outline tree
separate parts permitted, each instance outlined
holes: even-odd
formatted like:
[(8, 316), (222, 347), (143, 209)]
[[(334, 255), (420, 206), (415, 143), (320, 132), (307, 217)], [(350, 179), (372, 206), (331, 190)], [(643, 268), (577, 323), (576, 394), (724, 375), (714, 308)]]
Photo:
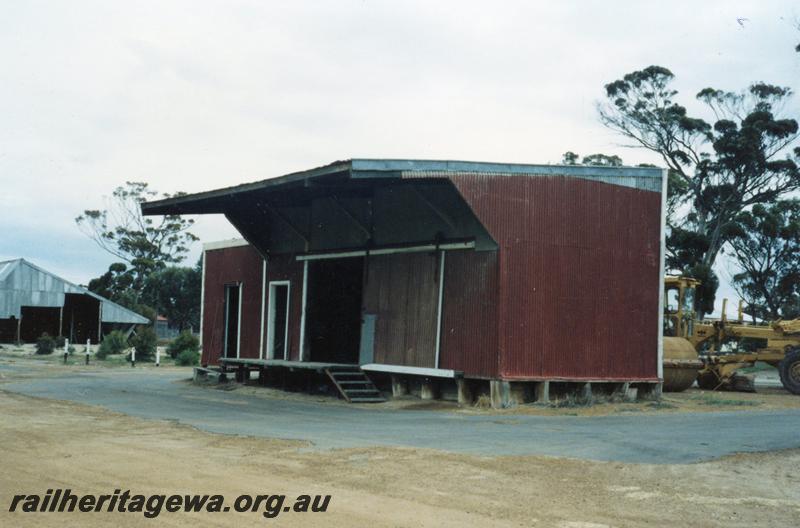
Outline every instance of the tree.
[(582, 163), (584, 165), (611, 166), (622, 166), (623, 164), (622, 159), (616, 155), (607, 155), (600, 153), (592, 154), (583, 158)]
[(788, 319), (800, 316), (800, 199), (781, 201), (767, 206), (759, 204), (737, 216), (737, 226), (731, 234), (731, 244), (740, 272), (733, 276), (733, 285), (749, 306), (748, 312), (756, 318), (772, 320), (781, 318)]
[(567, 165), (576, 165), (580, 159), (579, 155), (571, 151), (568, 151), (563, 154), (562, 159), (562, 164)]
[(562, 157), (562, 164), (567, 165), (577, 165), (580, 158), (581, 160), (580, 164), (587, 165), (614, 166), (623, 166), (623, 161), (618, 155), (609, 155), (598, 153), (585, 156), (581, 159), (577, 153), (570, 151), (566, 151)]
[(108, 271), (99, 277), (89, 281), (87, 287), (90, 291), (124, 306), (130, 307), (138, 302), (138, 296), (132, 288), (135, 278), (133, 272), (124, 263), (114, 263), (109, 266)]
[(199, 264), (195, 268), (185, 267), (168, 267), (150, 274), (146, 281), (142, 298), (146, 304), (155, 308), (159, 314), (166, 316), (170, 322), (178, 326), (179, 330), (199, 327), (201, 280), (201, 270)]
[[(86, 210), (75, 219), (79, 229), (104, 250), (126, 264), (125, 269), (108, 269), (111, 275), (100, 278), (111, 282), (104, 287), (132, 289), (136, 297), (141, 293), (146, 278), (149, 274), (170, 264), (175, 264), (184, 260), (192, 243), (199, 239), (188, 231), (195, 221), (176, 215), (165, 215), (158, 221), (142, 215), (140, 205), (144, 201), (157, 197), (158, 193), (150, 189), (146, 182), (126, 182), (125, 186), (118, 187), (113, 192), (106, 210)], [(184, 194), (178, 193), (174, 195), (162, 194), (164, 198)], [(113, 284), (117, 278), (125, 284)]]
[[(667, 68), (651, 66), (640, 71), (635, 71), (605, 86), (606, 101), (598, 105), (600, 120), (606, 126), (632, 141), (632, 146), (645, 148), (659, 154), (669, 169), (673, 216), (682, 204), (691, 208), (681, 219), (671, 218), (668, 239), (668, 265), (702, 280), (715, 281), (713, 266), (723, 247), (729, 240), (739, 214), (758, 204), (770, 203), (800, 188), (800, 171), (797, 164), (800, 148), (790, 149), (798, 134), (798, 121), (780, 116), (784, 104), (792, 94), (789, 88), (757, 83), (742, 92), (727, 92), (710, 88), (703, 89), (697, 95), (715, 117), (713, 126), (702, 119), (688, 115), (686, 108), (673, 101), (678, 92), (669, 87), (674, 77)], [(704, 312), (713, 306), (713, 290), (698, 292)]]

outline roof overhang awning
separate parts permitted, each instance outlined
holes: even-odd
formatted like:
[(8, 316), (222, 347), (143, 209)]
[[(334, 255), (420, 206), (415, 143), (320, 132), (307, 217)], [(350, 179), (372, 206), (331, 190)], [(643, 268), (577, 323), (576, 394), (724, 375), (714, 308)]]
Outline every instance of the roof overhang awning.
[(277, 253), (316, 254), (341, 250), (355, 251), (388, 248), (400, 245), (414, 245), (440, 247), (450, 243), (468, 240), (478, 250), (496, 250), (497, 245), (453, 184), (445, 177), (409, 177), (408, 171), (414, 168), (406, 162), (352, 160), (337, 162), (311, 170), (257, 182), (206, 192), (143, 203), (142, 210), (145, 215), (174, 214), (224, 214), (243, 236), (264, 254)]
[(664, 171), (653, 167), (567, 166), (456, 161), (371, 159), (351, 159), (276, 178), (195, 194), (179, 196), (141, 204), (144, 215), (195, 214), (224, 214), (246, 239), (265, 255), (273, 252), (302, 254), (406, 245), (439, 244), (450, 241), (473, 240), (477, 251), (497, 249), (498, 245), (454, 183), (458, 178), (519, 176), (576, 178), (661, 193)]

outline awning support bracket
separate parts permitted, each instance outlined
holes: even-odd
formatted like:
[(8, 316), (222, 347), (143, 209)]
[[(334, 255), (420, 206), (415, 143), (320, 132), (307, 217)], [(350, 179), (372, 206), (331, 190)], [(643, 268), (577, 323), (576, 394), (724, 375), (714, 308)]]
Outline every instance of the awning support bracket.
[(265, 204), (265, 208), (271, 213), (273, 214), (292, 231), (305, 242), (306, 245), (310, 244), (309, 236), (296, 226), (294, 224), (286, 215), (271, 205)]
[(433, 211), (435, 215), (441, 219), (448, 227), (457, 232), (457, 227), (455, 222), (450, 215), (441, 210), (441, 208), (431, 202), (429, 198), (421, 191), (416, 187), (412, 187), (413, 191), (420, 199), (424, 203)]
[(371, 232), (342, 202), (338, 196), (332, 194), (331, 200), (345, 215), (349, 219), (361, 230), (368, 239), (372, 236)]

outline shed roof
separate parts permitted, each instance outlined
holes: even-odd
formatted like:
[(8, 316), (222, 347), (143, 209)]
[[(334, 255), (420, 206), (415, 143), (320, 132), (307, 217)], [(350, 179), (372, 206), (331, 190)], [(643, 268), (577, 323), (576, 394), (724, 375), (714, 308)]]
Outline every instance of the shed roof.
[(102, 303), (101, 316), (104, 323), (148, 324), (149, 320), (135, 312), (100, 296), (83, 287), (74, 284), (43, 269), (24, 259), (20, 258), (12, 260), (0, 262), (0, 318), (21, 317), (20, 306), (59, 307), (63, 306), (66, 294), (81, 294), (91, 296)]
[(335, 162), (315, 168), (249, 183), (203, 192), (143, 203), (142, 210), (145, 215), (208, 213), (225, 213), (225, 201), (238, 195), (260, 191), (284, 189), (294, 187), (307, 187), (315, 183), (334, 183), (350, 180), (377, 179), (400, 179), (412, 177), (444, 177), (462, 174), (481, 174), (497, 176), (565, 176), (591, 180), (661, 193), (663, 169), (651, 167), (600, 166), (584, 165), (551, 165), (442, 160), (378, 159), (350, 159)]

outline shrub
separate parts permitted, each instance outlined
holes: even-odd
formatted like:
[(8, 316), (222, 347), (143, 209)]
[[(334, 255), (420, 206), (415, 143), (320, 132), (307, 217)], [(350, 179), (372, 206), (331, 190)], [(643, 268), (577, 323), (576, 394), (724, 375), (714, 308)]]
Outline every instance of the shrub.
[(97, 351), (96, 356), (100, 359), (104, 359), (109, 355), (122, 353), (128, 346), (128, 341), (126, 335), (121, 331), (115, 330), (104, 337)]
[(63, 349), (66, 343), (66, 338), (62, 335), (61, 335), (54, 338), (55, 343), (55, 347), (59, 349)]
[(187, 351), (196, 353), (199, 348), (199, 340), (190, 332), (185, 330), (168, 345), (167, 350), (171, 358), (176, 359), (182, 352)]
[(186, 366), (193, 366), (198, 364), (199, 356), (198, 352), (195, 350), (182, 350), (177, 356), (176, 361), (175, 359), (177, 365)]
[(157, 343), (157, 337), (155, 332), (152, 327), (140, 327), (135, 336), (130, 341), (136, 352), (136, 361), (149, 361), (153, 359), (155, 354)]
[(41, 355), (48, 355), (53, 353), (56, 348), (56, 340), (45, 332), (37, 339), (36, 346), (36, 354)]
[(491, 399), (489, 395), (485, 394), (480, 394), (476, 400), (474, 405), (478, 408), (487, 409), (491, 408)]

